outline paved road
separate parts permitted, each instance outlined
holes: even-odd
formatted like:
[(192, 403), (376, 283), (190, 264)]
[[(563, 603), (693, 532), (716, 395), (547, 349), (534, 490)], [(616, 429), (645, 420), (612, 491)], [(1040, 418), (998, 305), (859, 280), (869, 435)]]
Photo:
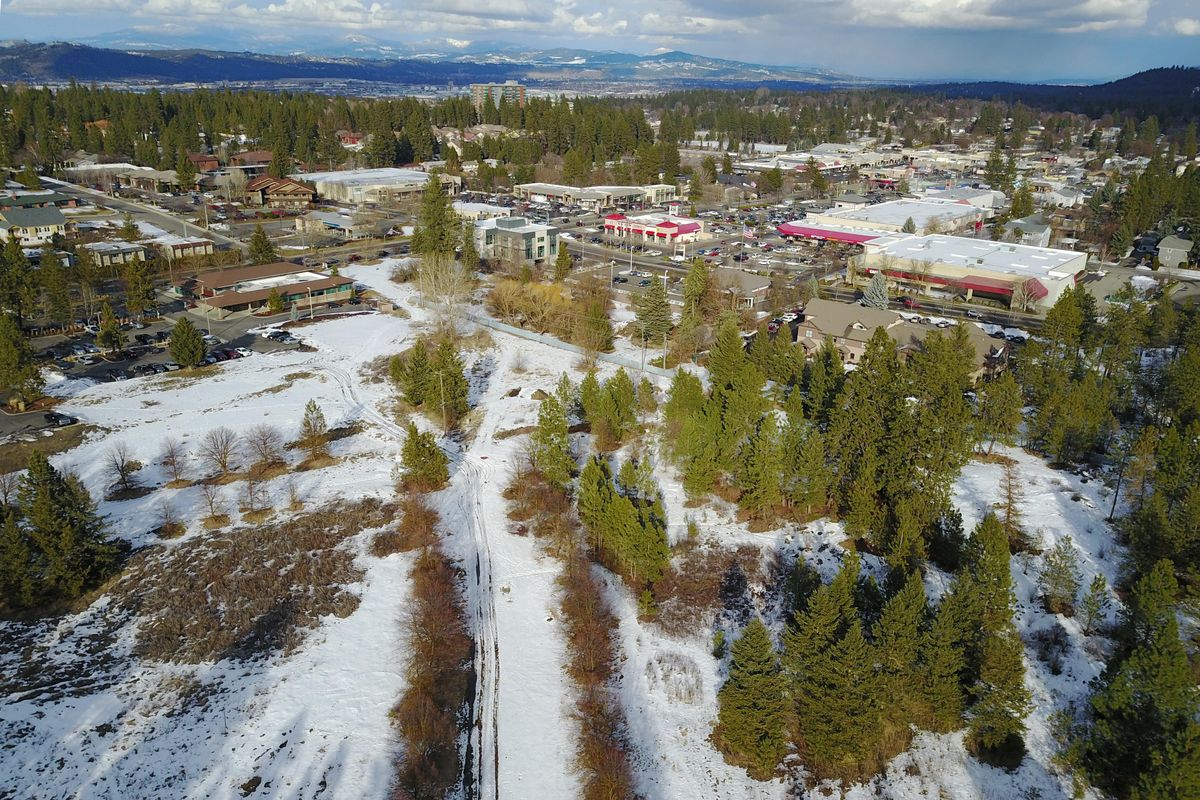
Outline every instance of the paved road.
[(248, 251), (248, 245), (244, 243), (216, 232), (195, 226), (176, 216), (142, 203), (123, 198), (111, 196), (99, 191), (69, 183), (43, 177), (45, 183), (50, 184), (63, 193), (144, 217), (158, 224), (166, 230), (179, 233), (184, 236), (197, 236), (244, 251)]

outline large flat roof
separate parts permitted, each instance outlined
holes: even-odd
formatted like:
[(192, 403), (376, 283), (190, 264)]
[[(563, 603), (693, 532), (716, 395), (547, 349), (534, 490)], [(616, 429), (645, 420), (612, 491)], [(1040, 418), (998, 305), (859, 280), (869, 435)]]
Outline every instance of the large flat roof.
[(362, 186), (424, 183), (428, 181), (430, 174), (419, 170), (398, 168), (374, 168), (372, 169), (361, 169), (291, 174), (291, 178), (303, 181), (339, 184), (349, 186)]
[(1047, 277), (1059, 279), (1072, 277), (1085, 268), (1087, 257), (1085, 253), (940, 234), (921, 236), (899, 234), (892, 236), (878, 238), (864, 244), (868, 253), (921, 262), (942, 263), (966, 270), (975, 269), (1036, 278)]
[(965, 203), (909, 200), (894, 200), (864, 207), (843, 209), (827, 212), (821, 216), (881, 225), (902, 226), (911, 217), (918, 230), (926, 228), (934, 219), (948, 221), (975, 218), (980, 213), (978, 208)]

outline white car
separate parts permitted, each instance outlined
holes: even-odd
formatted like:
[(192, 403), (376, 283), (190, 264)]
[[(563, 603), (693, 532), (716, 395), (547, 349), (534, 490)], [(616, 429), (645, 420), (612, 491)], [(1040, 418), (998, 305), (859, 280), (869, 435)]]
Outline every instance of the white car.
[(268, 339), (272, 337), (272, 335), (276, 335), (281, 332), (280, 329), (267, 328), (261, 331), (260, 334), (260, 338)]
[(682, 262), (686, 260), (685, 256), (679, 254), (670, 256), (670, 260), (677, 262)]
[(244, 347), (239, 347), (234, 351), (243, 357), (248, 357), (252, 355), (253, 351), (248, 348)]
[(663, 255), (662, 251), (658, 250), (649, 250), (651, 251), (646, 251), (645, 255), (652, 257), (657, 257)]
[(571, 234), (566, 232), (558, 233), (559, 239), (567, 239), (569, 240), (575, 237)]

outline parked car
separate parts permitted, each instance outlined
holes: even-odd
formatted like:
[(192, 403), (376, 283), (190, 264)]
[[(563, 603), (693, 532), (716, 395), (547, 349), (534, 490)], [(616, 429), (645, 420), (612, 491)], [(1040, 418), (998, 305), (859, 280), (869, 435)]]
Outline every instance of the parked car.
[(638, 286), (643, 287), (649, 286), (651, 283), (651, 279), (643, 279), (639, 281)]
[(916, 309), (920, 307), (919, 302), (914, 298), (909, 296), (905, 296), (901, 301), (902, 305), (906, 308), (912, 309)]
[(248, 348), (244, 347), (240, 347), (235, 349), (240, 357), (248, 357), (252, 355), (253, 351)]
[(965, 316), (970, 319), (978, 320), (982, 320), (984, 316), (980, 312), (972, 310), (968, 310), (965, 312)]
[(72, 416), (53, 411), (45, 412), (43, 416), (46, 422), (50, 425), (57, 427), (69, 426), (77, 423), (78, 419)]

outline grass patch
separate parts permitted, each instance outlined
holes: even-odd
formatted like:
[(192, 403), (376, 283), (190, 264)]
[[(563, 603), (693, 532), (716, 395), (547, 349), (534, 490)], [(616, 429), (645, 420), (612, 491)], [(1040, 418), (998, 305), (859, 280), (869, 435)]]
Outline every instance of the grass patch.
[(307, 371), (299, 371), (286, 374), (283, 379), (288, 382), (292, 382), (314, 378), (314, 373)]
[(226, 514), (220, 514), (205, 517), (202, 522), (203, 528), (207, 530), (217, 530), (225, 527), (230, 524), (230, 517)]
[(319, 454), (317, 455), (308, 457), (295, 466), (296, 471), (308, 471), (328, 467), (338, 463), (339, 460), (328, 454)]
[(96, 426), (78, 424), (53, 430), (53, 436), (40, 436), (32, 441), (13, 440), (0, 446), (0, 474), (5, 474), (25, 469), (32, 454), (38, 452), (48, 457), (71, 449), (82, 443), (89, 433), (100, 429)]

